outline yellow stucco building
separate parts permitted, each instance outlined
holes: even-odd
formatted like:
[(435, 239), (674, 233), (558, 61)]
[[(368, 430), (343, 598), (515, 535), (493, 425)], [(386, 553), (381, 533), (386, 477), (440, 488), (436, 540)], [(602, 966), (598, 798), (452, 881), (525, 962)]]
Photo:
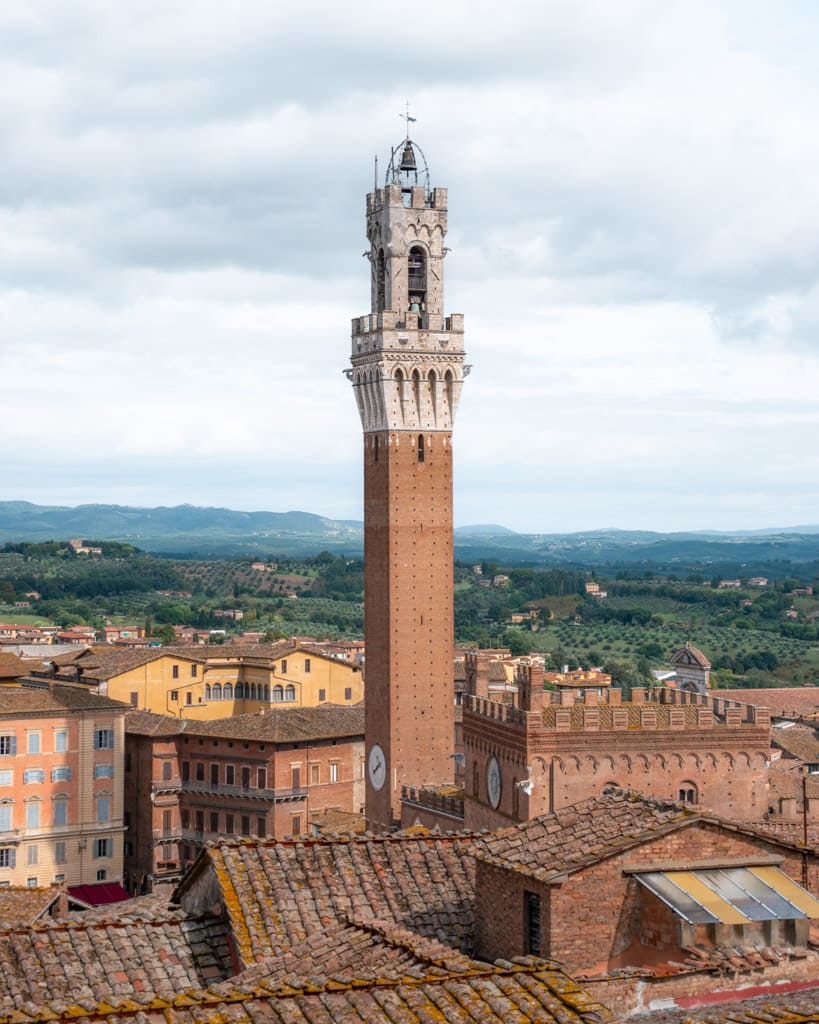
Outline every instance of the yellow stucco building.
[(135, 651), (89, 651), (72, 662), (83, 681), (97, 683), (107, 696), (143, 710), (200, 720), (210, 720), (257, 711), (272, 704), (290, 707), (314, 707), (322, 704), (351, 705), (360, 702), (364, 696), (362, 672), (359, 666), (333, 657), (303, 641), (285, 641), (274, 644), (172, 647)]

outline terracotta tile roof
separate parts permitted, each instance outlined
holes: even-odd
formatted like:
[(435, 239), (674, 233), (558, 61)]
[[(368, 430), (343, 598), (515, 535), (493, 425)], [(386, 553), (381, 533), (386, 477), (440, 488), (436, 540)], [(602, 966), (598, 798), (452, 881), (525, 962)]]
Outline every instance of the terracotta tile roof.
[(327, 1022), (377, 1022), (476, 1021), (501, 1024), (538, 1020), (544, 1024), (576, 1024), (609, 1021), (612, 1015), (554, 965), (532, 957), (491, 965), (474, 961), (448, 947), (393, 928), (343, 926), (307, 940), (283, 956), (269, 960), (212, 989), (207, 995), (243, 996), (254, 1001), (237, 1020)]
[(169, 894), (154, 893), (136, 897), (116, 904), (110, 904), (91, 908), (75, 915), (70, 915), (71, 919), (79, 921), (88, 926), (94, 923), (120, 921), (131, 922), (136, 921), (173, 922), (180, 918), (179, 908), (170, 904)]
[(123, 711), (129, 706), (90, 690), (86, 687), (55, 684), (51, 688), (42, 679), (32, 681), (35, 685), (7, 686), (0, 687), (0, 715), (27, 714), (34, 712), (62, 712), (74, 710), (100, 710)]
[(746, 689), (730, 689), (714, 691), (714, 696), (769, 708), (772, 716), (796, 718), (813, 714), (819, 710), (819, 687), (812, 686), (793, 687)]
[(695, 816), (675, 804), (649, 799), (636, 794), (620, 790), (594, 797), (572, 806), (495, 833), (488, 837), (476, 855), (480, 859), (543, 879), (581, 867), (660, 832), (674, 828)]
[(804, 775), (800, 772), (788, 769), (780, 760), (773, 765), (767, 774), (770, 800), (774, 802), (781, 797), (793, 798), (801, 802), (803, 787), (808, 798), (815, 800), (819, 799), (819, 776), (809, 775)]
[(339, 922), (382, 922), (410, 929), (422, 936), (438, 938), (456, 948), (469, 949), (473, 937), (474, 865), (471, 854), (484, 840), (476, 836), (399, 835), (351, 837), (329, 840), (319, 838), (294, 841), (228, 840), (206, 849), (172, 897), (186, 907), (195, 896), (198, 877), (213, 870), (232, 926), (238, 955), (247, 966), (260, 957), (282, 954), (290, 946)]
[(335, 809), (330, 809), (318, 813), (315, 817), (311, 817), (311, 824), (318, 829), (320, 834), (326, 837), (332, 837), (350, 834), (363, 834), (366, 830), (366, 819), (363, 814)]
[[(766, 837), (792, 845), (803, 846), (804, 828), (801, 819), (791, 821), (770, 821), (764, 822), (742, 823), (745, 828), (752, 830)], [(819, 826), (810, 824), (807, 829), (808, 841), (808, 846), (819, 847)]]
[(795, 725), (788, 728), (774, 728), (771, 735), (772, 745), (778, 747), (792, 758), (809, 763), (819, 763), (819, 736), (813, 727), (802, 725)]
[(272, 742), (296, 742), (336, 737), (364, 736), (364, 702), (351, 706), (342, 706), (327, 704), (315, 707), (281, 709), (274, 707), (265, 709), (263, 713), (244, 714), (210, 721), (183, 720), (181, 731), (188, 735), (257, 739)]
[(579, 985), (551, 964), (531, 958), (516, 958), (514, 962), (499, 961), (495, 966), (471, 962), (465, 969), (450, 970), (436, 965), (372, 979), (354, 977), (347, 981), (324, 975), (307, 980), (291, 979), (281, 983), (233, 984), (201, 991), (188, 991), (171, 998), (142, 998), (122, 997), (102, 1002), (81, 998), (45, 1007), (43, 1012), (33, 1005), (23, 1006), (12, 1015), (0, 1017), (2, 1024), (25, 1024), (37, 1020), (153, 1024), (202, 1024), (215, 1021), (236, 1024), (431, 1024), (438, 1021), (459, 1024), (598, 1024), (613, 1020), (610, 1011), (589, 996)]
[(13, 679), (26, 674), (31, 669), (31, 663), (22, 659), (15, 654), (0, 652), (0, 678), (5, 679)]
[(806, 949), (796, 949), (790, 946), (755, 947), (745, 946), (724, 946), (710, 947), (698, 944), (683, 947), (684, 958), (679, 962), (681, 967), (697, 971), (705, 969), (719, 973), (730, 972), (755, 971), (793, 959), (804, 959), (810, 955)]
[(48, 910), (58, 897), (57, 889), (51, 888), (8, 887), (0, 889), (0, 929), (12, 928), (16, 926), (32, 924)]
[(671, 663), (678, 666), (691, 666), (695, 665), (704, 669), (711, 669), (711, 663), (702, 651), (692, 645), (687, 641), (683, 647), (672, 655), (671, 659)]
[(71, 664), (81, 667), (84, 678), (103, 681), (156, 660), (166, 654), (168, 649), (164, 648), (139, 649), (125, 648), (108, 649), (97, 649), (84, 651), (82, 656), (73, 660)]
[(122, 998), (142, 999), (157, 996), (172, 998), (174, 994), (224, 979), (231, 971), (227, 950), (225, 919), (189, 919), (177, 914), (173, 919), (155, 922), (102, 921), (91, 924), (74, 920), (15, 929), (0, 933), (0, 1016), (7, 1017), (16, 1011), (32, 1013), (36, 1007), (56, 1003), (119, 1003)]
[(183, 721), (175, 717), (139, 710), (129, 710), (125, 717), (125, 730), (127, 734), (150, 736), (171, 736), (179, 734), (182, 730)]
[(645, 1013), (633, 1019), (641, 1024), (816, 1024), (819, 1019), (819, 987), (806, 990), (779, 994), (774, 991), (765, 995), (732, 1001), (725, 1001), (694, 1009), (664, 1009)]
[(799, 948), (788, 945), (767, 946), (756, 945), (710, 946), (699, 944), (681, 947), (679, 958), (637, 966), (631, 966), (615, 969), (608, 974), (588, 975), (581, 972), (574, 975), (575, 979), (581, 982), (617, 977), (663, 978), (681, 974), (698, 974), (709, 973), (721, 976), (743, 974), (754, 974), (789, 961), (810, 959), (819, 965), (819, 958), (815, 952), (804, 947)]
[(801, 836), (785, 829), (777, 830), (764, 823), (744, 823), (721, 818), (711, 813), (692, 811), (679, 804), (656, 800), (635, 792), (614, 790), (564, 809), (486, 836), (473, 850), (476, 858), (547, 881), (569, 872), (575, 871), (663, 834), (682, 828), (694, 827), (733, 832), (759, 839), (775, 846), (802, 849)]
[(238, 739), (261, 740), (272, 743), (295, 742), (342, 737), (364, 736), (364, 704), (350, 706), (326, 704), (311, 708), (267, 708), (263, 711), (204, 721), (177, 718), (144, 711), (130, 711), (126, 714), (125, 727), (127, 733), (151, 736), (170, 736), (181, 734), (196, 736), (211, 736)]
[(285, 981), (295, 985), (307, 978), (330, 977), (350, 983), (354, 980), (406, 976), (411, 973), (425, 972), (432, 965), (453, 972), (464, 972), (474, 965), (474, 961), (450, 946), (397, 927), (388, 925), (339, 924), (302, 940), (280, 956), (269, 958), (214, 988), (225, 991), (235, 985), (244, 986), (256, 984), (277, 985)]

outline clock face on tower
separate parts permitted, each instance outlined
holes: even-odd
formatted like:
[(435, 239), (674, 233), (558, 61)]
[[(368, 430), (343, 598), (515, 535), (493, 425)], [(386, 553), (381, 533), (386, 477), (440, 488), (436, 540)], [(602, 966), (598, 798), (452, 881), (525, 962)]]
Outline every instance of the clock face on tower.
[(488, 799), (492, 807), (496, 809), (500, 803), (501, 793), (501, 772), (498, 760), (493, 755), (488, 762), (486, 778)]
[(371, 784), (375, 790), (380, 791), (383, 786), (386, 779), (386, 759), (383, 751), (379, 744), (375, 743), (370, 750), (368, 760), (368, 770)]

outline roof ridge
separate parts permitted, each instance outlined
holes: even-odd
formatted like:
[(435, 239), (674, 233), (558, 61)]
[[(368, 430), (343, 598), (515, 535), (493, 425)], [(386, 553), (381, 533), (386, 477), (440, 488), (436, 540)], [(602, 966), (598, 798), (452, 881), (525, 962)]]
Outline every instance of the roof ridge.
[(40, 933), (47, 931), (89, 931), (101, 929), (130, 927), (137, 923), (148, 926), (158, 927), (176, 923), (197, 922), (214, 916), (209, 914), (191, 915), (181, 911), (175, 912), (167, 912), (166, 916), (155, 918), (138, 916), (134, 918), (115, 918), (93, 919), (89, 921), (78, 919), (38, 920), (28, 924), (16, 924), (6, 928), (0, 921), (0, 936), (5, 937), (21, 932), (28, 935), (33, 931)]
[(516, 957), (514, 961), (499, 960), (492, 964), (471, 961), (476, 967), (450, 971), (438, 968), (435, 974), (419, 976), (401, 973), (395, 977), (353, 978), (346, 982), (332, 976), (321, 981), (308, 979), (277, 982), (272, 985), (230, 986), (230, 979), (218, 983), (218, 991), (216, 986), (200, 989), (191, 988), (168, 998), (153, 996), (142, 1003), (130, 997), (120, 1000), (85, 1000), (75, 1003), (51, 1002), (30, 1010), (19, 1007), (0, 1017), (0, 1024), (24, 1024), (29, 1021), (99, 1018), (114, 1014), (118, 1017), (130, 1017), (150, 1011), (184, 1010), (220, 1004), (234, 1005), (260, 999), (283, 999), (301, 995), (406, 987), (417, 988), (430, 983), (438, 984), (454, 980), (524, 976), (551, 974), (560, 976), (559, 996), (563, 998), (574, 993), (583, 996), (579, 1011), (599, 1010), (608, 1013), (606, 1008), (592, 998), (556, 964), (533, 958)]

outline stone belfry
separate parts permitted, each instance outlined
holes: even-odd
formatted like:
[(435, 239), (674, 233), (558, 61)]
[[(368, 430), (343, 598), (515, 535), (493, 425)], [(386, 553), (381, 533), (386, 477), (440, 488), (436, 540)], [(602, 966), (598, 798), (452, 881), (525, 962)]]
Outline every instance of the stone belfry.
[(356, 397), (364, 434), (366, 779), (366, 814), (369, 828), (387, 828), (400, 818), (401, 784), (417, 786), (450, 782), (454, 774), (452, 428), (464, 376), (463, 315), (444, 313), (444, 269), (447, 220), (447, 189), (429, 187), (429, 175), (422, 151), (408, 136), (392, 153), (384, 186), (367, 195), (366, 210), (371, 276), (371, 312), (352, 321), (352, 367), (347, 372)]

